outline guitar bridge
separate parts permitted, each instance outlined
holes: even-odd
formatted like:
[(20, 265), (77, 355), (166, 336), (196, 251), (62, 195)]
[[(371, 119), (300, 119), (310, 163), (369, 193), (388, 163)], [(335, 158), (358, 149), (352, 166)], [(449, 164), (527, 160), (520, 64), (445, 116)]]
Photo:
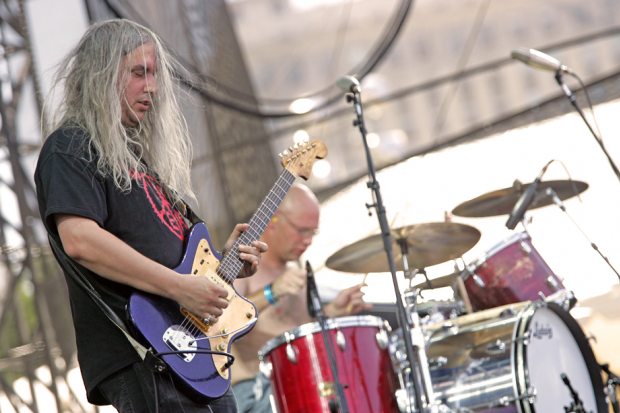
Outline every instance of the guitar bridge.
[[(194, 336), (184, 327), (177, 325), (173, 325), (166, 330), (162, 338), (165, 344), (173, 351), (195, 351), (197, 348), (197, 344)], [(187, 353), (177, 353), (177, 356), (189, 364), (192, 361), (196, 354), (195, 352), (189, 352)]]
[(204, 334), (207, 335), (211, 328), (211, 324), (209, 323), (205, 323), (202, 319), (185, 309), (181, 307), (180, 311), (188, 320)]

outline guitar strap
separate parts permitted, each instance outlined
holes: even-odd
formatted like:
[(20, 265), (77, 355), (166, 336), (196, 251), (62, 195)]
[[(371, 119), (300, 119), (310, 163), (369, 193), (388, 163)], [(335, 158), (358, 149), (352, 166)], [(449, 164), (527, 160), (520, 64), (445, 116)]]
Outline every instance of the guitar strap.
[(148, 350), (134, 339), (128, 332), (125, 324), (118, 316), (105, 302), (77, 266), (74, 260), (70, 258), (56, 242), (51, 235), (47, 235), (54, 255), (61, 266), (73, 279), (80, 287), (82, 287), (95, 303), (110, 320), (114, 324), (118, 327), (127, 338), (132, 346), (137, 352), (143, 361)]

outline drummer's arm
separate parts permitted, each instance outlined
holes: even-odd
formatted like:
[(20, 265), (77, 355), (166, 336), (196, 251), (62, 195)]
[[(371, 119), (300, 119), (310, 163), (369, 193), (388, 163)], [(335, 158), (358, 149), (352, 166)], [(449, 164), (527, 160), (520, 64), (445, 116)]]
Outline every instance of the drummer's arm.
[(372, 304), (364, 302), (363, 297), (365, 293), (360, 290), (367, 284), (358, 284), (341, 291), (337, 297), (330, 303), (325, 306), (325, 313), (328, 318), (333, 318), (351, 315), (355, 314), (363, 310), (367, 310), (372, 308)]
[[(256, 280), (260, 279), (260, 268), (256, 275), (252, 278), (236, 279), (235, 284), (238, 293), (252, 301), (256, 307), (259, 313), (274, 303), (277, 303), (278, 299), (287, 295), (294, 295), (304, 288), (306, 281), (306, 275), (305, 271), (298, 268), (287, 268), (273, 283), (257, 288)], [(270, 303), (267, 297), (269, 294), (265, 289), (269, 286), (273, 303)]]
[(264, 293), (264, 289), (260, 289), (250, 292), (251, 286), (251, 278), (244, 278), (242, 279), (238, 279), (234, 282), (234, 286), (238, 294), (243, 296), (252, 302), (255, 306), (258, 313), (260, 313), (270, 305)]

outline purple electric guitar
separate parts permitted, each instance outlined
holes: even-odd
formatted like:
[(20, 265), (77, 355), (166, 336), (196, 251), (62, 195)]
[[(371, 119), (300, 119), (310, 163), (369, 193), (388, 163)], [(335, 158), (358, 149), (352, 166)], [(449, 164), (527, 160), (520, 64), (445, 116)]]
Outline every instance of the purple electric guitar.
[[(204, 223), (195, 224), (191, 229), (183, 259), (180, 265), (174, 270), (178, 273), (203, 275), (227, 289), (229, 306), (215, 324), (209, 323), (179, 306), (175, 301), (139, 291), (132, 294), (127, 305), (128, 316), (138, 339), (155, 353), (174, 351), (210, 350), (230, 353), (231, 343), (250, 332), (257, 319), (257, 310), (251, 302), (237, 293), (232, 284), (243, 266), (243, 261), (239, 258), (238, 245), (249, 245), (260, 237), (297, 176), (308, 179), (315, 159), (326, 157), (327, 150), (321, 141), (299, 144), (280, 155), (284, 169), (276, 183), (249, 222), (249, 228), (240, 236), (227, 255), (223, 257), (213, 249), (207, 228)], [(207, 402), (223, 396), (229, 388), (231, 378), (228, 356), (213, 354), (182, 353), (162, 356), (177, 383), (185, 390), (186, 394), (199, 402)]]

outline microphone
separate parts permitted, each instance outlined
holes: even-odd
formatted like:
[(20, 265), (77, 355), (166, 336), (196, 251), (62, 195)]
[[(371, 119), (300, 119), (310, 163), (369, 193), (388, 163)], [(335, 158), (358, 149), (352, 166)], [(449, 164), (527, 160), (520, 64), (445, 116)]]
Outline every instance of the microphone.
[(519, 221), (523, 218), (525, 212), (532, 202), (534, 198), (537, 189), (543, 176), (547, 169), (550, 163), (548, 163), (541, 171), (533, 183), (529, 185), (529, 186), (514, 206), (505, 225), (509, 229), (513, 231)]
[(349, 75), (345, 75), (337, 79), (336, 85), (345, 92), (350, 93), (357, 93), (361, 92), (361, 87), (359, 81), (354, 77)]
[(321, 311), (321, 305), (315, 279), (313, 270), (309, 262), (310, 261), (306, 261), (307, 281), (307, 305), (308, 313), (311, 318), (317, 318), (317, 313)]
[(511, 51), (511, 58), (518, 60), (530, 66), (541, 69), (555, 72), (560, 71), (573, 75), (573, 71), (558, 60), (546, 54), (534, 49), (518, 48)]

